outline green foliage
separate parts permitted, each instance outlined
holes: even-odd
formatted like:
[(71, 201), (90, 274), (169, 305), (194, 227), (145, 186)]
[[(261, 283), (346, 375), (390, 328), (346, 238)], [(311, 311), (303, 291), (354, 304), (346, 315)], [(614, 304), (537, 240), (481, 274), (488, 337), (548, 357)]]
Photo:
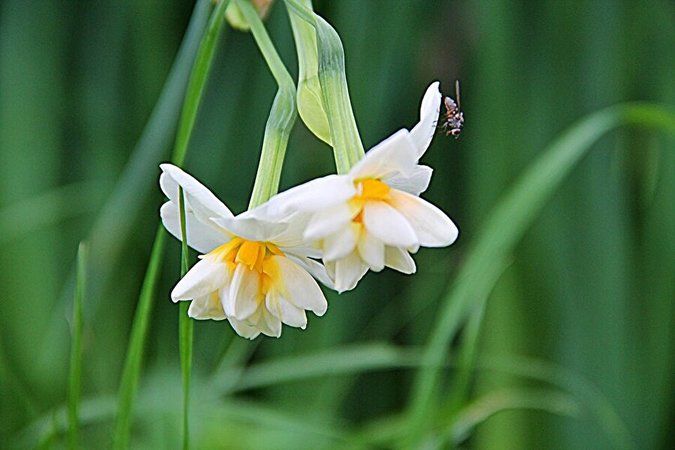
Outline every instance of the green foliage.
[[(118, 448), (178, 448), (182, 443), (189, 404), (189, 442), (193, 448), (390, 448), (415, 443), (426, 447), (515, 448), (668, 448), (672, 446), (673, 318), (675, 314), (675, 154), (672, 150), (675, 56), (671, 9), (666, 1), (640, 2), (583, 1), (571, 10), (566, 2), (314, 1), (315, 16), (301, 17), (308, 1), (276, 2), (260, 34), (229, 30), (224, 41), (219, 20), (227, 2), (198, 1), (192, 16), (186, 2), (87, 3), (47, 1), (37, 9), (32, 2), (6, 0), (0, 4), (0, 278), (0, 448), (62, 448), (75, 433), (81, 448), (107, 447), (113, 435)], [(311, 320), (306, 331), (286, 329), (282, 338), (244, 341), (222, 322), (195, 322), (191, 372), (188, 367), (186, 301), (179, 307), (167, 299), (188, 253), (162, 230), (156, 232), (161, 195), (157, 186), (158, 169), (175, 141), (174, 156), (239, 213), (248, 205), (261, 147), (288, 140), (283, 171), (276, 180), (282, 189), (334, 170), (330, 149), (312, 134), (358, 153), (399, 128), (414, 125), (423, 88), (436, 78), (449, 94), (455, 78), (461, 78), (466, 127), (458, 141), (438, 135), (423, 162), (434, 168), (434, 178), (425, 196), (450, 214), (462, 231), (453, 248), (417, 252), (417, 275), (369, 274), (354, 293), (330, 294), (327, 315)], [(262, 42), (291, 73), (271, 73), (257, 46)], [(332, 136), (329, 117), (359, 124), (346, 136)], [(86, 296), (83, 288), (84, 258), (75, 265), (77, 244), (86, 236), (88, 247)], [(297, 46), (294, 37), (315, 33), (317, 48)], [(295, 103), (305, 126), (292, 127)], [(341, 68), (345, 68), (350, 92), (341, 83)], [(325, 95), (333, 96), (328, 118)], [(355, 121), (345, 107), (352, 99)]]
[(86, 293), (87, 261), (87, 248), (85, 243), (80, 243), (78, 250), (77, 259), (76, 287), (73, 308), (71, 338), (71, 346), (69, 379), (68, 402), (68, 426), (69, 448), (74, 449), (79, 448), (79, 406), (81, 394), (82, 358), (82, 352), (83, 304)]

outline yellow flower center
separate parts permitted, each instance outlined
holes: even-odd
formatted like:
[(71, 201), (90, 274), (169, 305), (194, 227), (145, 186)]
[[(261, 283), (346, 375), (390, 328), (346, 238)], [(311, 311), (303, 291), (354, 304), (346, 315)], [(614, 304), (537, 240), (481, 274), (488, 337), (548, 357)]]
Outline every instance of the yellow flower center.
[(389, 199), (390, 187), (385, 183), (377, 179), (370, 178), (358, 181), (356, 183), (358, 193), (355, 198), (365, 201), (366, 200), (385, 200)]
[(375, 200), (382, 201), (390, 200), (390, 192), (391, 188), (385, 183), (377, 179), (369, 178), (367, 179), (357, 180), (355, 183), (357, 190), (357, 195), (352, 198), (350, 202), (351, 206), (357, 211), (352, 221), (362, 223), (363, 207), (366, 201), (371, 201)]
[(280, 272), (278, 264), (271, 258), (276, 255), (284, 257), (284, 253), (275, 245), (269, 242), (251, 241), (236, 237), (229, 242), (218, 247), (204, 256), (226, 263), (231, 273), (235, 270), (236, 266), (240, 264), (245, 266), (250, 270), (258, 272), (261, 282), (259, 288), (259, 294), (263, 297), (269, 290), (272, 284), (279, 284), (281, 280)]

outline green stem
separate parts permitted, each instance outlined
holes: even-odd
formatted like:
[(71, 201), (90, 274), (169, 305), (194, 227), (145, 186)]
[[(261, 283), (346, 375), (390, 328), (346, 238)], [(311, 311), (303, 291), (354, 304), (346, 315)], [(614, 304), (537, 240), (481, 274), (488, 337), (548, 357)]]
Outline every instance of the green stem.
[(333, 147), (337, 171), (341, 174), (345, 173), (366, 154), (360, 137), (351, 105), (345, 71), (344, 50), (339, 36), (332, 26), (321, 17), (295, 0), (286, 0), (286, 4), (290, 14), (294, 14), (298, 17), (314, 26), (317, 39), (318, 65), (318, 75), (320, 80), (322, 101), (329, 124), (331, 143)]
[(278, 90), (272, 106), (265, 130), (260, 160), (249, 205), (249, 210), (265, 202), (272, 196), (277, 193), (284, 159), (289, 137), (297, 115), (295, 100), (295, 85), (283, 62), (279, 56), (261, 20), (252, 4), (247, 0), (236, 0), (236, 4), (249, 25), (254, 39), (274, 78), (278, 85)]
[[(190, 384), (192, 363), (193, 341), (193, 323), (188, 314), (189, 302), (181, 302), (179, 308), (179, 348), (182, 379), (183, 395), (183, 450), (189, 449), (189, 416)], [(183, 189), (179, 187), (179, 205), (181, 236), (181, 277), (187, 273), (189, 266), (189, 253), (187, 240), (185, 206)]]
[(82, 348), (82, 335), (83, 323), (82, 314), (83, 304), (86, 288), (87, 246), (83, 241), (79, 246), (77, 257), (76, 287), (73, 306), (71, 350), (70, 359), (69, 387), (68, 398), (68, 416), (69, 422), (68, 445), (69, 449), (75, 449), (79, 448), (79, 438), (78, 434), (79, 420), (79, 408), (81, 392)]
[[(159, 276), (167, 235), (160, 224), (155, 236), (154, 242), (135, 314), (119, 391), (118, 408), (114, 438), (114, 448), (121, 450), (129, 448), (132, 413), (139, 381), (144, 349), (155, 290)], [(219, 37), (222, 33), (225, 13), (229, 0), (222, 0), (211, 14), (206, 32), (202, 38), (195, 62), (189, 80), (172, 158), (173, 164), (182, 165), (184, 160), (199, 106), (204, 92), (209, 70), (212, 64)]]

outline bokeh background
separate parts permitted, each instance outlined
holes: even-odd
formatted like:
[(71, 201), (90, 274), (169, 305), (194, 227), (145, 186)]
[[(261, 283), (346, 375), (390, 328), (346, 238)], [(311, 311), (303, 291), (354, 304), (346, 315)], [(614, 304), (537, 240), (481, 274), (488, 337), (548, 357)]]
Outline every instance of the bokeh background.
[[(306, 332), (285, 327), (281, 340), (261, 338), (251, 343), (237, 337), (225, 322), (200, 322), (195, 325), (194, 383), (221, 400), (223, 410), (195, 407), (193, 439), (196, 448), (313, 448), (339, 446), (316, 430), (362, 429), (374, 420), (401, 411), (408, 399), (413, 370), (404, 368), (314, 378), (228, 395), (227, 381), (217, 378), (224, 366), (252, 364), (363, 343), (380, 342), (414, 346), (426, 343), (443, 295), (463, 261), (464, 252), (505, 190), (556, 135), (590, 112), (620, 102), (638, 100), (675, 106), (675, 5), (667, 0), (481, 1), (316, 0), (315, 7), (338, 31), (344, 43), (351, 97), (364, 144), (369, 147), (396, 130), (416, 123), (420, 97), (431, 80), (440, 80), (447, 94), (460, 78), (466, 127), (458, 141), (439, 134), (423, 160), (436, 170), (426, 198), (441, 206), (460, 225), (461, 237), (450, 249), (422, 249), (416, 257), (418, 272), (413, 278), (390, 272), (368, 275), (357, 290), (341, 295), (327, 292), (330, 307), (323, 319), (312, 317)], [(88, 295), (85, 300), (83, 398), (104, 401), (117, 393), (131, 324), (163, 200), (157, 184), (159, 163), (169, 158), (186, 77), (167, 79), (193, 9), (193, 2), (173, 0), (105, 1), (1, 0), (0, 11), (0, 446), (60, 446), (64, 443), (54, 412), (64, 405), (67, 390), (74, 263), (78, 242), (86, 238), (92, 246)], [(506, 358), (527, 356), (554, 363), (595, 385), (622, 418), (639, 449), (672, 448), (674, 439), (673, 350), (675, 279), (675, 142), (656, 133), (626, 129), (604, 137), (566, 180), (523, 239), (488, 301), (479, 354)], [(236, 213), (245, 210), (253, 181), (265, 123), (276, 87), (249, 33), (225, 30), (188, 152), (186, 168), (215, 191)], [(180, 441), (180, 378), (177, 342), (177, 309), (167, 294), (179, 275), (179, 243), (172, 239), (167, 249), (147, 343), (138, 413), (133, 438), (135, 448), (177, 448)], [(464, 445), (468, 448), (613, 448), (610, 439), (587, 417), (569, 418), (534, 410), (508, 410), (485, 421)], [(331, 152), (298, 121), (291, 138), (281, 184), (284, 188), (334, 170)], [(295, 48), (285, 6), (277, 1), (266, 23), (274, 42), (292, 74), (298, 74)], [(113, 416), (103, 412), (88, 419), (82, 431), (85, 449), (109, 446)], [(477, 372), (473, 396), (526, 381), (496, 372)]]

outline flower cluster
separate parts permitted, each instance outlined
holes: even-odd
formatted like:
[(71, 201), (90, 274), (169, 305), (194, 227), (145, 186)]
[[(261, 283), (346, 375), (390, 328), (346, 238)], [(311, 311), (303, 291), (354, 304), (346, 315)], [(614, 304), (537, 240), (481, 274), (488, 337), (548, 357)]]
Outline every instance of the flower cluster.
[(420, 197), (429, 185), (432, 169), (418, 163), (434, 136), (442, 98), (436, 81), (428, 87), (422, 101), (419, 123), (410, 130), (401, 129), (367, 152), (364, 158), (343, 175), (330, 175), (313, 180), (276, 195), (260, 206), (236, 216), (203, 185), (177, 167), (163, 163), (160, 184), (169, 201), (161, 207), (162, 221), (169, 232), (181, 240), (178, 202), (179, 186), (184, 192), (187, 244), (204, 255), (172, 290), (173, 301), (192, 300), (188, 314), (195, 319), (228, 320), (238, 334), (251, 340), (260, 334), (280, 337), (282, 324), (305, 329), (307, 309), (320, 317), (326, 312), (327, 302), (315, 279), (339, 292), (350, 291), (369, 270), (380, 271), (387, 267), (408, 274), (415, 273), (416, 267), (411, 255), (421, 247), (440, 247), (452, 244), (458, 236), (458, 229), (444, 212)]

